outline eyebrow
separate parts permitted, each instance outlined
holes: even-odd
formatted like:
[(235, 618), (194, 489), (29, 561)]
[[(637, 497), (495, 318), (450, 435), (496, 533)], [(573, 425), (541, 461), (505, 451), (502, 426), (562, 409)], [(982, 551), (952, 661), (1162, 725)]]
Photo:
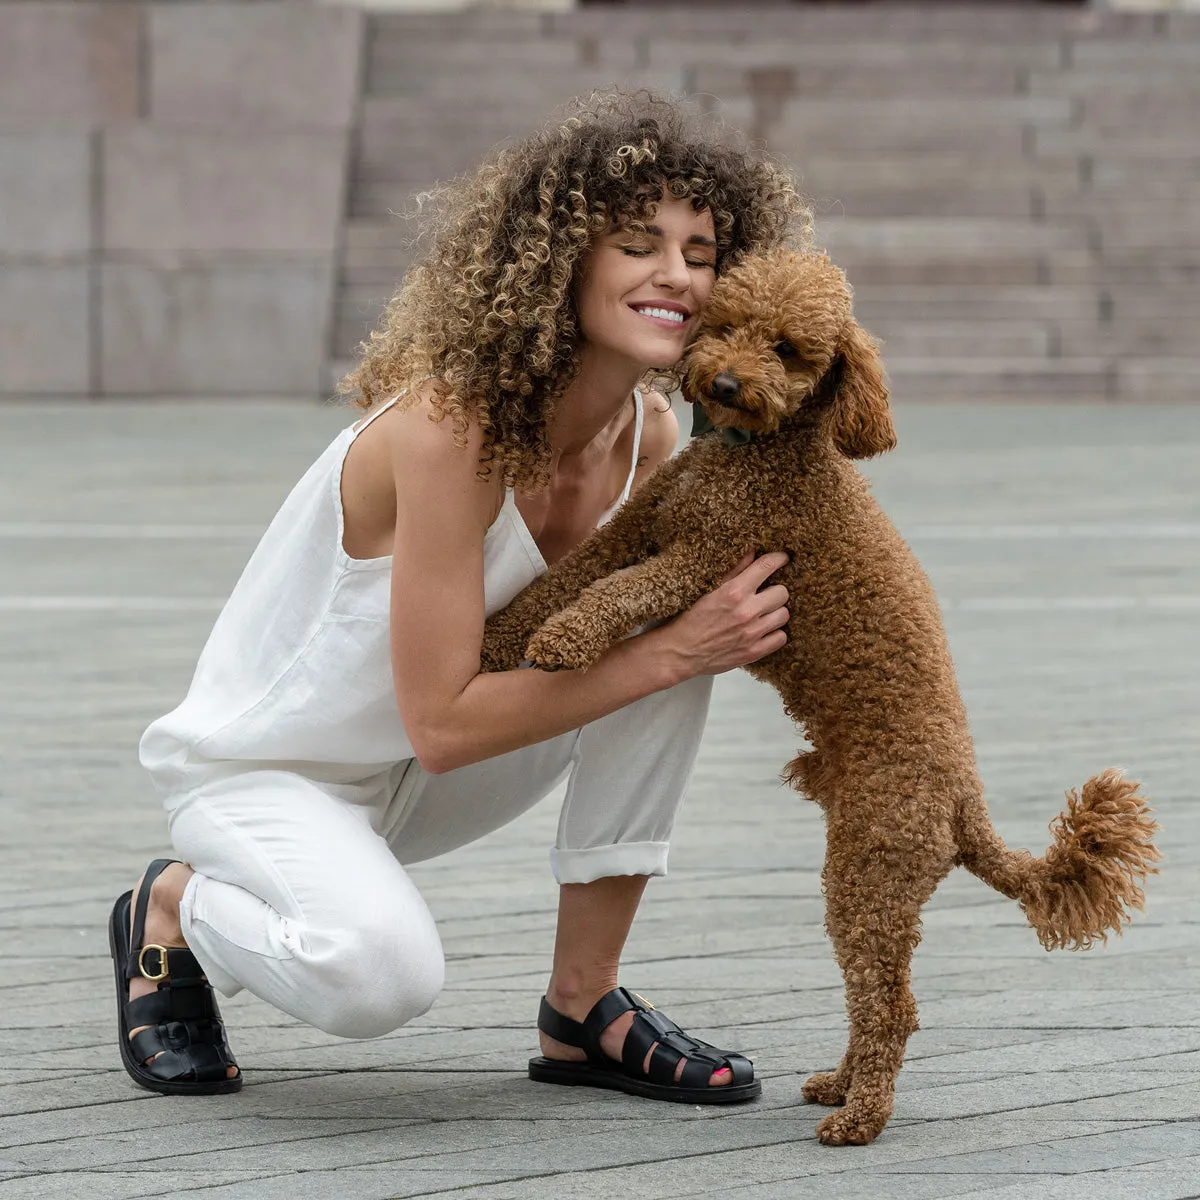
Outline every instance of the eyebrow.
[[(686, 244), (694, 244), (714, 249), (718, 248), (716, 241), (703, 235), (693, 234), (686, 240)], [(664, 232), (662, 228), (652, 224), (645, 224), (643, 227), (646, 233), (652, 236), (660, 237), (664, 236)]]

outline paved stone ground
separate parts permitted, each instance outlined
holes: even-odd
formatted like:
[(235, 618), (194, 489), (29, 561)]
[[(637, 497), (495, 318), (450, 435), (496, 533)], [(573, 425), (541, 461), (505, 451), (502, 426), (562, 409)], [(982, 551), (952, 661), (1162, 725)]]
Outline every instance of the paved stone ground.
[(761, 1102), (725, 1112), (531, 1085), (522, 1074), (551, 945), (554, 890), (545, 859), (556, 813), (550, 803), (480, 844), (414, 870), (439, 920), (450, 959), (446, 995), (426, 1018), (376, 1043), (343, 1042), (298, 1025), (246, 995), (225, 1006), (248, 1086), (240, 1096), (189, 1102), (136, 1090), (119, 1066), (104, 923), (111, 900), (167, 842), (134, 748), (142, 727), (180, 697), (218, 604), (285, 489), (347, 417), (345, 412), (277, 406), (0, 407), (0, 754), (0, 1199), (201, 1195), (216, 1198), (551, 1197), (883, 1197), (887, 1200), (986, 1194), (990, 1200), (1179, 1200), (1200, 1195), (1200, 891), (1195, 759), (1200, 737), (1200, 492), (1200, 408), (904, 407), (900, 451), (871, 467), (879, 495), (926, 563), (942, 596), (995, 820), (1009, 841), (1041, 848), (1065, 787), (1114, 762), (1143, 779), (1161, 814), (1166, 859), (1145, 913), (1121, 940), (1087, 954), (1043, 953), (1013, 904), (957, 871), (929, 905), (915, 976), (924, 1029), (911, 1040), (892, 1124), (869, 1149), (824, 1149), (811, 1136), (821, 1110), (801, 1102), (803, 1077), (836, 1061), (844, 1039), (841, 990), (822, 931), (817, 874), (824, 841), (817, 811), (775, 782), (796, 740), (770, 692), (738, 674), (722, 678), (669, 878), (654, 885), (630, 944), (623, 978), (691, 1027), (751, 1052), (767, 1085)]

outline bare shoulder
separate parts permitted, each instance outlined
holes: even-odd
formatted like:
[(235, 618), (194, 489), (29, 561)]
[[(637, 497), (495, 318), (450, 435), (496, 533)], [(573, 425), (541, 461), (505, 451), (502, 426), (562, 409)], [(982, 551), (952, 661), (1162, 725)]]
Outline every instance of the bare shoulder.
[(658, 391), (648, 391), (643, 394), (643, 430), (638, 456), (637, 470), (639, 479), (651, 473), (674, 453), (678, 442), (679, 426), (668, 398)]
[(503, 499), (497, 472), (481, 473), (482, 433), (473, 423), (468, 425), (464, 443), (449, 417), (440, 419), (428, 385), (377, 417), (356, 438), (346, 456), (342, 478), (342, 494), (345, 523), (345, 549), (354, 557), (369, 557), (390, 552), (400, 506), (426, 512), (448, 509), (462, 513), (478, 513), (486, 526), (493, 510)]

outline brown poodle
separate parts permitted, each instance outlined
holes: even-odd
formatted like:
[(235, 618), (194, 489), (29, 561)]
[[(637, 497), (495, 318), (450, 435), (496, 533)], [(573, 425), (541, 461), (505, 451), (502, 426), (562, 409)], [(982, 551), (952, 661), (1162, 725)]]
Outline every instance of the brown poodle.
[(849, 1044), (837, 1069), (810, 1077), (803, 1088), (806, 1099), (838, 1108), (817, 1125), (819, 1140), (832, 1145), (870, 1143), (888, 1121), (907, 1039), (918, 1027), (909, 963), (920, 936), (920, 911), (942, 878), (959, 864), (1021, 905), (1044, 947), (1079, 948), (1117, 931), (1144, 899), (1140, 885), (1159, 856), (1151, 841), (1157, 827), (1136, 784), (1110, 768), (1086, 782), (1051, 826), (1055, 841), (1042, 858), (1006, 848), (989, 819), (935, 596), (925, 575), (850, 460), (886, 451), (896, 444), (876, 344), (854, 321), (845, 275), (821, 253), (783, 251), (746, 260), (719, 279), (686, 362), (685, 393), (700, 404), (714, 427), (661, 467), (613, 519), (489, 621), (483, 654), (489, 669), (513, 668), (524, 656), (545, 668), (585, 668), (613, 642), (645, 623), (676, 615), (710, 591), (748, 551), (786, 550), (792, 561), (774, 576), (791, 594), (787, 645), (746, 669), (774, 686), (812, 745), (787, 764), (783, 779), (820, 805), (828, 825), (823, 887), (827, 900), (826, 928), (845, 979)]

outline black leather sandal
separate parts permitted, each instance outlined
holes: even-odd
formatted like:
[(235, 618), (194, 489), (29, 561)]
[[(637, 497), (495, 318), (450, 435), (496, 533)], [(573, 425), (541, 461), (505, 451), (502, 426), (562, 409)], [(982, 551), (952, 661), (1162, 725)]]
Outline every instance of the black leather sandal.
[[(750, 1100), (761, 1094), (761, 1082), (754, 1078), (754, 1067), (745, 1056), (720, 1050), (689, 1035), (640, 996), (618, 987), (601, 998), (581, 1023), (559, 1013), (542, 997), (537, 1028), (559, 1042), (585, 1050), (587, 1062), (570, 1062), (540, 1057), (529, 1060), (529, 1078), (535, 1081), (567, 1085), (600, 1087), (660, 1100), (697, 1104), (722, 1104)], [(636, 1013), (624, 1042), (621, 1062), (611, 1059), (600, 1047), (600, 1036), (604, 1029), (623, 1013), (631, 1010)], [(711, 1075), (723, 1068), (729, 1068), (733, 1078), (725, 1085), (710, 1085)], [(677, 1084), (675, 1078), (681, 1059), (686, 1063)], [(643, 1067), (653, 1045), (648, 1070)]]
[[(149, 864), (140, 888), (131, 930), (130, 913), (132, 891), (120, 895), (111, 913), (109, 935), (116, 980), (120, 1047), (124, 1068), (138, 1085), (163, 1094), (198, 1095), (233, 1093), (242, 1089), (242, 1073), (228, 1079), (227, 1069), (237, 1066), (228, 1045), (214, 994), (194, 956), (189, 949), (144, 945), (144, 927), (151, 888), (158, 875), (176, 860), (160, 859)], [(158, 982), (157, 990), (131, 1001), (128, 997), (128, 982), (138, 976)], [(130, 1029), (149, 1025), (130, 1040)]]

